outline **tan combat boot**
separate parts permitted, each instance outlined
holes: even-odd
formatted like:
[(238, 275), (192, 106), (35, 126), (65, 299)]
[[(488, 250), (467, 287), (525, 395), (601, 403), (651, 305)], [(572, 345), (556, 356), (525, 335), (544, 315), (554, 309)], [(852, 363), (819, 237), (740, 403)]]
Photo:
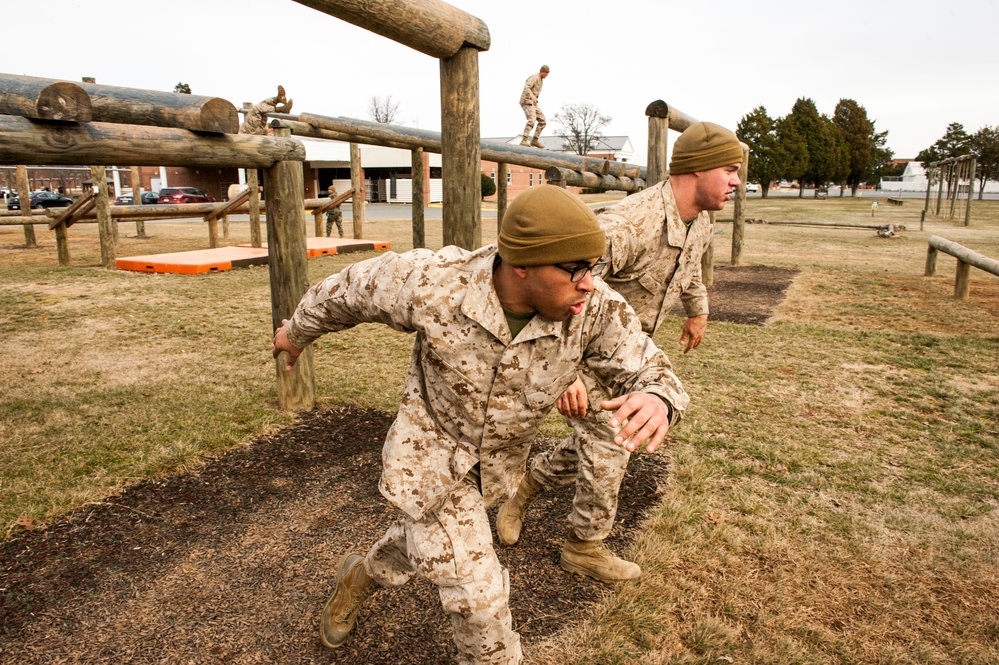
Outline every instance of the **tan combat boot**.
[(531, 146), (542, 149), (545, 149), (543, 145), (539, 140), (539, 136), (535, 136), (532, 140), (530, 144)]
[(337, 575), (337, 584), (333, 594), (322, 611), (320, 635), (323, 645), (332, 650), (342, 645), (355, 624), (357, 613), (360, 607), (367, 598), (379, 588), (366, 572), (363, 564), (364, 558), (357, 554), (349, 553), (341, 561)]
[(520, 534), (527, 509), (534, 500), (543, 490), (542, 486), (527, 473), (523, 478), (515, 494), (500, 507), (496, 519), (496, 527), (498, 538), (503, 545), (509, 546), (517, 543)]
[(521, 146), (528, 147), (530, 146), (530, 141), (528, 135), (523, 135), (521, 141), (519, 145)]
[(584, 541), (576, 537), (575, 533), (571, 532), (563, 546), (560, 563), (562, 568), (569, 572), (588, 576), (602, 582), (622, 582), (641, 578), (641, 568), (636, 564), (615, 556), (611, 550), (604, 545), (602, 540)]

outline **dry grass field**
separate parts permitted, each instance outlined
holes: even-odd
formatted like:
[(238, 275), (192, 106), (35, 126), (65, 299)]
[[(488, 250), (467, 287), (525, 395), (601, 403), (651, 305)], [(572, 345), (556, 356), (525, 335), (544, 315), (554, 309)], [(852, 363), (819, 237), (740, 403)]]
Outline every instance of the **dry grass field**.
[[(605, 592), (583, 620), (528, 650), (530, 663), (999, 663), (999, 344), (999, 277), (972, 269), (970, 299), (953, 299), (955, 260), (940, 254), (935, 277), (923, 277), (928, 235), (939, 235), (992, 258), (999, 258), (999, 202), (975, 202), (970, 226), (931, 217), (920, 227), (921, 200), (880, 206), (872, 220), (870, 199), (752, 198), (746, 215), (757, 220), (827, 224), (894, 224), (905, 228), (885, 239), (868, 229), (754, 223), (746, 226), (743, 264), (796, 268), (799, 273), (773, 318), (761, 327), (714, 321), (703, 346), (686, 357), (678, 354), (679, 317), (657, 334), (693, 400), (669, 448), (672, 472), (661, 505), (652, 510), (629, 551), (646, 571), (642, 582)], [(39, 248), (25, 249), (20, 227), (0, 226), (0, 318), (4, 323), (0, 371), (0, 520), (8, 540), (94, 503), (113, 501), (116, 492), (139, 481), (196, 471), (215, 456), (293, 423), (294, 416), (276, 411), (267, 269), (255, 268), (198, 276), (156, 275), (102, 270), (95, 225), (80, 225), (70, 230), (72, 267), (58, 267), (53, 235), (38, 228)], [(351, 406), (393, 413), (408, 362), (411, 338), (382, 328), (364, 326), (318, 341), (316, 364), (321, 406)], [(206, 248), (208, 232), (200, 222), (159, 222), (146, 224), (149, 239), (134, 238), (134, 224), (122, 223), (119, 256)], [(404, 251), (412, 244), (408, 220), (367, 220), (365, 235)], [(312, 259), (310, 283), (366, 255)], [(715, 261), (728, 264), (732, 229), (725, 211), (716, 227)], [(228, 243), (249, 241), (246, 223), (233, 223)], [(439, 245), (440, 223), (427, 220), (427, 238)], [(545, 435), (565, 432), (558, 418), (548, 418)], [(483, 219), (485, 241), (494, 234), (494, 218)]]

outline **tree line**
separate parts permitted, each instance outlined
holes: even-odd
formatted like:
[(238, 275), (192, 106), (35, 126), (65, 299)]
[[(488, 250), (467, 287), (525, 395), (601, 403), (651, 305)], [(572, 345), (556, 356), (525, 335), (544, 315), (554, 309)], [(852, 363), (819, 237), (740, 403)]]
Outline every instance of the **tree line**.
[(961, 123), (953, 122), (948, 125), (944, 135), (930, 146), (919, 153), (916, 158), (927, 170), (932, 163), (947, 159), (969, 155), (976, 158), (976, 178), (978, 182), (978, 198), (982, 199), (985, 183), (990, 180), (999, 179), (999, 127), (984, 126), (973, 134), (969, 134)]

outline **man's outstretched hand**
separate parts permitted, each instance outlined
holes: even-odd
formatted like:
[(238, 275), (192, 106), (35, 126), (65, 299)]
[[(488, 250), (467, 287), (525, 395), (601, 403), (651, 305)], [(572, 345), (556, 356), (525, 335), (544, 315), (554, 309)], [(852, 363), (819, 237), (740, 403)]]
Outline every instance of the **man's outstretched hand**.
[(296, 347), (289, 341), (288, 336), (289, 321), (284, 319), (281, 326), (275, 332), (273, 341), (272, 355), (276, 360), (282, 351), (288, 354), (285, 370), (291, 371), (303, 349)]

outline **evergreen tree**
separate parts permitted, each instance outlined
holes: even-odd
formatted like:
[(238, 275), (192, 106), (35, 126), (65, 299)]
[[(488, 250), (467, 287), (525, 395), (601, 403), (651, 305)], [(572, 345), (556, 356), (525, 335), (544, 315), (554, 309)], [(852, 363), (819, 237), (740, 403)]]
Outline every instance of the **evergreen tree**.
[(982, 199), (985, 185), (987, 181), (999, 178), (999, 127), (984, 126), (970, 138), (971, 151), (976, 160), (976, 176), (979, 181), (978, 199)]
[[(797, 179), (808, 170), (809, 155), (806, 142), (788, 115), (776, 121), (776, 130), (780, 149), (783, 154), (783, 166), (780, 177), (792, 180)], [(799, 188), (803, 187), (803, 183), (799, 180)]]
[(834, 112), (833, 121), (838, 128), (845, 144), (847, 167), (846, 183), (850, 186), (853, 196), (856, 196), (858, 185), (869, 177), (873, 163), (874, 123), (869, 119), (865, 108), (852, 99), (840, 99)]
[(786, 118), (804, 142), (808, 156), (807, 164), (804, 170), (797, 175), (800, 185), (799, 196), (803, 196), (803, 188), (806, 182), (822, 187), (839, 169), (839, 153), (831, 121), (819, 113), (813, 100), (806, 98), (799, 98), (792, 107), (792, 111)]
[(778, 137), (776, 121), (769, 117), (764, 106), (759, 106), (742, 118), (738, 124), (736, 133), (750, 148), (750, 156), (748, 168), (748, 180), (760, 183), (762, 197), (767, 198), (771, 182), (779, 179), (782, 175), (787, 157)]

